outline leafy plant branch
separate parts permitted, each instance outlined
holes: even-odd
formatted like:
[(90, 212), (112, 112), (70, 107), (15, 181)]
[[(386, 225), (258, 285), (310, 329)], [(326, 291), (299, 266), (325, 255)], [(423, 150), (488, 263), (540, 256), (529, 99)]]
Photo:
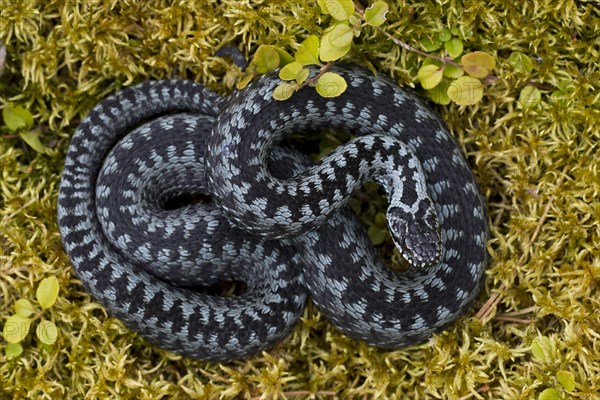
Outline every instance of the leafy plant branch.
[[(389, 5), (384, 1), (377, 1), (366, 8), (357, 0), (317, 0), (318, 4), (323, 14), (330, 17), (329, 24), (322, 36), (312, 35), (298, 45), (293, 56), (277, 46), (263, 45), (259, 46), (245, 76), (237, 84), (238, 89), (245, 87), (254, 76), (281, 68), (279, 75), (283, 82), (274, 90), (273, 97), (278, 100), (288, 99), (295, 92), (306, 86), (314, 87), (322, 97), (335, 97), (341, 95), (347, 87), (345, 79), (338, 74), (328, 71), (335, 62), (345, 56), (349, 51), (355, 38), (360, 36), (363, 29), (368, 26), (375, 28), (378, 32), (403, 49), (425, 58), (417, 74), (417, 78), (432, 100), (439, 104), (449, 104), (451, 101), (460, 105), (472, 105), (482, 100), (485, 86), (493, 84), (503, 79), (491, 74), (497, 62), (491, 54), (480, 51), (463, 54), (463, 43), (460, 28), (445, 29), (438, 33), (435, 39), (423, 39), (422, 44), (424, 51), (413, 46), (388, 33), (382, 26), (387, 20)], [(550, 90), (557, 89), (531, 81), (522, 89), (518, 102), (524, 108), (538, 103), (541, 95), (538, 90)], [(529, 74), (532, 70), (533, 66), (530, 58), (521, 53), (512, 53), (508, 61), (517, 73)], [(308, 67), (312, 65), (320, 67), (317, 74), (311, 77)], [(552, 93), (560, 97), (564, 92), (564, 88), (560, 88)]]
[[(400, 40), (384, 30), (380, 25), (375, 28), (394, 43), (404, 49), (413, 53), (436, 60), (445, 64), (449, 64), (454, 66), (458, 68), (463, 68), (460, 64), (454, 61), (451, 57), (447, 56), (437, 56), (420, 50)], [(363, 16), (366, 10), (358, 0), (353, 0), (354, 4), (357, 11), (359, 15)]]
[(44, 312), (54, 305), (58, 297), (59, 289), (59, 284), (55, 275), (42, 280), (39, 285), (36, 291), (36, 299), (41, 309), (36, 309), (32, 303), (26, 299), (20, 299), (15, 302), (15, 313), (8, 318), (3, 327), (3, 336), (7, 343), (5, 350), (7, 357), (11, 358), (19, 356), (23, 350), (22, 343), (28, 335), (32, 322), (39, 320), (36, 330), (36, 335), (42, 346), (50, 346), (56, 342), (58, 335), (58, 330), (55, 324), (51, 321), (44, 319)]

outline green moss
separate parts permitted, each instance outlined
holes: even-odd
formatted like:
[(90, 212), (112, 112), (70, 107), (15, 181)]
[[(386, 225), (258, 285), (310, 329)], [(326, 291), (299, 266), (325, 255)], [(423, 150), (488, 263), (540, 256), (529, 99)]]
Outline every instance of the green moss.
[[(600, 250), (600, 200), (600, 159), (598, 155), (600, 116), (599, 16), (593, 8), (567, 0), (539, 0), (514, 4), (506, 1), (454, 0), (391, 2), (389, 31), (416, 47), (425, 38), (458, 26), (467, 51), (481, 50), (497, 56), (496, 75), (504, 78), (487, 89), (483, 102), (467, 109), (452, 105), (439, 109), (467, 154), (487, 200), (492, 228), (488, 247), (492, 258), (487, 280), (476, 309), (505, 284), (496, 314), (534, 310), (511, 318), (479, 320), (468, 316), (424, 345), (391, 352), (370, 348), (338, 333), (311, 305), (293, 334), (270, 351), (247, 360), (226, 364), (211, 364), (185, 359), (155, 348), (111, 317), (83, 291), (62, 248), (55, 219), (57, 191), (63, 159), (75, 125), (97, 101), (126, 85), (152, 78), (176, 77), (194, 79), (223, 94), (229, 91), (221, 81), (230, 66), (213, 55), (218, 45), (236, 44), (249, 56), (261, 44), (288, 46), (320, 30), (316, 1), (300, 5), (291, 0), (223, 0), (126, 2), (113, 0), (77, 1), (4, 1), (0, 16), (0, 39), (8, 46), (7, 65), (0, 82), (2, 103), (18, 104), (30, 110), (44, 131), (40, 139), (54, 149), (48, 155), (38, 155), (6, 132), (0, 130), (0, 297), (0, 326), (13, 312), (16, 299), (35, 300), (35, 289), (44, 276), (57, 275), (61, 289), (57, 303), (48, 312), (60, 331), (56, 345), (44, 350), (30, 334), (22, 355), (9, 361), (0, 345), (0, 398), (66, 398), (181, 399), (294, 397), (333, 398), (441, 398), (532, 399), (549, 387), (559, 388), (554, 377), (561, 370), (574, 373), (576, 398), (597, 399), (600, 388)], [(372, 30), (360, 37), (351, 57), (371, 64), (404, 84), (414, 83), (421, 58), (402, 51)], [(524, 110), (517, 105), (518, 92), (530, 81), (562, 88), (558, 98), (543, 90), (541, 103)], [(542, 334), (551, 339), (555, 353), (551, 362), (541, 362), (530, 353), (531, 343)], [(507, 60), (512, 52), (520, 52), (534, 59), (532, 75), (516, 72)], [(361, 199), (364, 220), (373, 219), (380, 207)], [(549, 202), (548, 214), (535, 240), (530, 241)]]

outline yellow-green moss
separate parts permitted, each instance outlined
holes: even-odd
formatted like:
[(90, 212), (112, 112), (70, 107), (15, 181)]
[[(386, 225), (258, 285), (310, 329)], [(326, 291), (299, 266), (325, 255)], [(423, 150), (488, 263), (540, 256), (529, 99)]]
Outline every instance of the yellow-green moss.
[[(0, 36), (8, 51), (6, 70), (0, 80), (0, 100), (28, 108), (45, 131), (41, 139), (53, 148), (50, 155), (38, 155), (4, 131), (0, 132), (1, 201), (0, 250), (0, 326), (13, 312), (16, 299), (35, 299), (34, 289), (44, 276), (57, 275), (61, 289), (58, 302), (46, 314), (59, 326), (59, 341), (48, 351), (40, 348), (31, 334), (20, 357), (8, 361), (0, 341), (0, 399), (159, 399), (265, 398), (278, 397), (311, 398), (484, 399), (533, 399), (545, 388), (559, 387), (554, 376), (559, 369), (573, 372), (577, 384), (573, 397), (598, 400), (600, 388), (600, 149), (600, 19), (596, 10), (569, 0), (538, 0), (523, 2), (469, 0), (391, 1), (388, 30), (412, 45), (444, 28), (458, 26), (463, 33), (466, 49), (487, 51), (498, 58), (495, 74), (504, 79), (487, 90), (487, 97), (476, 107), (449, 106), (440, 110), (466, 152), (486, 198), (492, 225), (489, 246), (491, 261), (486, 285), (475, 308), (479, 308), (503, 283), (507, 288), (495, 313), (501, 314), (535, 307), (534, 311), (514, 318), (533, 320), (529, 323), (468, 317), (422, 346), (391, 352), (376, 350), (340, 335), (310, 306), (293, 335), (265, 354), (231, 364), (212, 364), (184, 359), (153, 347), (112, 318), (82, 290), (61, 247), (55, 216), (57, 191), (63, 158), (74, 126), (96, 102), (125, 85), (151, 78), (176, 77), (194, 79), (223, 94), (229, 91), (221, 81), (229, 64), (213, 55), (218, 45), (235, 43), (249, 56), (259, 44), (291, 45), (320, 30), (316, 1), (271, 0), (125, 1), (110, 0), (72, 1), (1, 1)], [(415, 79), (420, 58), (400, 50), (373, 31), (360, 38), (351, 55), (408, 85)], [(539, 105), (523, 110), (514, 100), (529, 79), (549, 86), (573, 80), (558, 101), (545, 92)], [(540, 335), (548, 336), (556, 348), (551, 362), (537, 361), (530, 352), (531, 342)], [(507, 60), (512, 51), (519, 51), (535, 59), (533, 75), (526, 77), (513, 72)], [(535, 241), (529, 242), (549, 202), (549, 213)]]

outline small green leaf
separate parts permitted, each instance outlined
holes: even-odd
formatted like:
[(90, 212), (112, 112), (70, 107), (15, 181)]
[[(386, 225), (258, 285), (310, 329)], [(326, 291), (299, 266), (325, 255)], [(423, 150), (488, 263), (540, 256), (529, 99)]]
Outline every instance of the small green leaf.
[(317, 92), (323, 97), (327, 98), (336, 97), (342, 94), (347, 88), (347, 84), (344, 78), (338, 74), (333, 72), (326, 72), (321, 76), (317, 82), (316, 87)]
[(538, 397), (538, 400), (560, 400), (560, 394), (557, 389), (551, 388), (549, 388), (542, 391)]
[(380, 213), (377, 213), (374, 218), (374, 222), (375, 226), (379, 227), (379, 228), (383, 229), (387, 227), (387, 218), (385, 213)]
[(478, 79), (467, 76), (463, 76), (450, 83), (447, 92), (448, 97), (453, 101), (459, 105), (470, 105), (478, 103), (483, 98), (483, 85)]
[(335, 19), (339, 21), (347, 20), (350, 16), (354, 14), (355, 9), (354, 4), (352, 0), (318, 0), (318, 4), (319, 4), (324, 13), (329, 14)]
[(55, 343), (58, 335), (58, 331), (56, 326), (52, 321), (42, 320), (38, 325), (36, 329), (36, 334), (39, 340), (44, 344), (51, 345)]
[(464, 66), (464, 64), (463, 63), (464, 69), (464, 71), (471, 76), (478, 78), (484, 78), (488, 75), (490, 71), (479, 65), (474, 65)]
[(389, 7), (387, 3), (383, 1), (377, 1), (365, 10), (365, 22), (369, 25), (377, 27), (382, 25), (386, 20), (386, 15), (389, 11)]
[(438, 40), (441, 42), (447, 42), (452, 39), (452, 34), (450, 30), (449, 29), (445, 29), (438, 33)]
[(465, 72), (470, 75), (476, 78), (483, 78), (487, 76), (492, 71), (495, 66), (495, 58), (485, 52), (477, 51), (476, 52), (465, 54), (461, 59), (461, 65), (463, 65)]
[(550, 339), (546, 336), (543, 336), (536, 338), (532, 341), (531, 350), (534, 357), (541, 361), (545, 363), (551, 363), (553, 360), (553, 351), (554, 347)]
[(303, 68), (301, 63), (297, 62), (293, 62), (289, 64), (288, 64), (281, 69), (279, 73), (279, 75), (280, 79), (285, 80), (295, 80), (298, 74)]
[(258, 49), (257, 49), (251, 62), (253, 64), (256, 66), (256, 71), (260, 74), (264, 74), (274, 70), (280, 66), (280, 57), (279, 53), (274, 46), (270, 45), (260, 45)]
[(459, 27), (453, 27), (450, 31), (452, 35), (457, 36), (457, 37), (461, 36), (461, 32)]
[(14, 132), (20, 129), (26, 128), (30, 128), (33, 124), (33, 117), (31, 113), (27, 110), (19, 106), (14, 107), (7, 105), (2, 109), (2, 114), (5, 124), (9, 130)]
[(52, 306), (55, 302), (58, 296), (59, 290), (59, 286), (57, 278), (54, 276), (50, 276), (50, 277), (43, 279), (40, 283), (36, 292), (36, 296), (39, 303), (43, 310), (47, 309)]
[(437, 66), (433, 64), (429, 64), (431, 65), (426, 65), (420, 68), (417, 76), (423, 87), (425, 90), (432, 89), (438, 85), (441, 81), (443, 76), (443, 68)]
[(319, 64), (319, 37), (315, 35), (311, 35), (300, 44), (295, 54), (295, 60), (303, 65), (308, 65)]
[(370, 226), (367, 232), (367, 233), (373, 245), (380, 245), (385, 241), (387, 233), (386, 231), (379, 228), (375, 226)]
[(450, 57), (455, 58), (461, 55), (463, 51), (463, 43), (461, 39), (457, 38), (453, 38), (450, 40), (445, 42), (444, 45), (446, 51)]
[(247, 86), (251, 81), (253, 78), (253, 74), (247, 74), (236, 84), (236, 88), (239, 90), (241, 90)]
[(437, 40), (433, 41), (428, 38), (424, 38), (421, 43), (425, 51), (430, 53), (435, 51), (441, 48), (442, 44), (442, 43)]
[(18, 343), (22, 341), (27, 335), (29, 331), (31, 321), (16, 314), (9, 317), (6, 322), (3, 329), (3, 335), (5, 339), (8, 343)]
[[(347, 46), (351, 44), (353, 39), (352, 29), (348, 25), (344, 24), (335, 25), (328, 35), (328, 38), (332, 46), (339, 47), (343, 47)], [(325, 34), (322, 40), (325, 40)]]
[(294, 61), (294, 57), (288, 53), (288, 52), (281, 48), (277, 47), (275, 47), (275, 48), (278, 53), (280, 58), (280, 62), (278, 66), (284, 66)]
[(575, 388), (575, 381), (574, 374), (569, 371), (561, 370), (559, 371), (558, 371), (556, 375), (557, 379), (566, 391), (570, 392), (574, 390)]
[(353, 37), (352, 30), (348, 25), (342, 24), (336, 25), (330, 30), (325, 33), (321, 41), (320, 48), (320, 56), (323, 61), (335, 61), (347, 54), (351, 47)]
[(444, 80), (434, 88), (427, 92), (432, 101), (436, 103), (436, 104), (445, 105), (449, 104), (451, 101), (447, 93), (450, 83), (449, 81)]
[(298, 88), (298, 84), (291, 82), (284, 82), (277, 86), (273, 92), (272, 97), (276, 100), (283, 101), (289, 99), (292, 95)]
[(528, 108), (536, 105), (540, 103), (541, 99), (541, 92), (536, 88), (532, 86), (528, 85), (523, 88), (520, 93), (519, 98), (519, 104), (524, 108)]
[(542, 350), (542, 346), (537, 339), (535, 340), (534, 340), (531, 346), (531, 351), (534, 357), (541, 361), (546, 362), (546, 356), (543, 349)]
[(51, 150), (40, 142), (40, 131), (36, 129), (37, 130), (31, 130), (24, 132), (19, 132), (19, 136), (32, 148), (37, 152), (42, 154), (46, 154)]
[(15, 306), (15, 310), (16, 314), (24, 318), (26, 318), (30, 316), (34, 311), (34, 309), (31, 303), (26, 299), (20, 299), (16, 301)]
[(515, 72), (528, 74), (532, 72), (533, 68), (533, 63), (530, 57), (520, 52), (512, 52), (509, 57), (508, 61), (514, 68)]
[(444, 76), (452, 79), (456, 79), (464, 75), (464, 70), (461, 68), (450, 64), (446, 64), (443, 74)]
[(310, 72), (308, 69), (304, 68), (298, 72), (298, 73), (295, 80), (298, 85), (301, 85), (308, 77)]
[(354, 27), (358, 29), (359, 28), (361, 24), (361, 20), (355, 15), (351, 15), (348, 19), (349, 24)]
[(23, 348), (21, 344), (19, 343), (9, 343), (6, 345), (5, 352), (6, 355), (9, 359), (17, 357), (23, 352)]

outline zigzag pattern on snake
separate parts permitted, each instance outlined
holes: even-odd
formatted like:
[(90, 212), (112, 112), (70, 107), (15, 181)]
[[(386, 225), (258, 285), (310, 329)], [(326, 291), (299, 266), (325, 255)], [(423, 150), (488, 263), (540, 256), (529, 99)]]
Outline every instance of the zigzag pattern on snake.
[[(418, 98), (388, 79), (355, 67), (334, 67), (350, 82), (347, 91), (340, 97), (325, 100), (308, 87), (281, 103), (270, 97), (279, 80), (276, 74), (266, 74), (243, 90), (222, 98), (200, 85), (187, 81), (155, 81), (125, 89), (99, 103), (79, 126), (72, 139), (65, 162), (59, 195), (58, 218), (63, 244), (84, 287), (115, 316), (150, 341), (166, 349), (195, 358), (218, 361), (245, 357), (270, 347), (290, 333), (302, 313), (308, 295), (323, 314), (342, 332), (376, 346), (392, 349), (422, 341), (466, 312), (480, 289), (486, 264), (487, 218), (484, 203), (462, 153), (441, 122)], [(381, 263), (362, 226), (351, 212), (342, 210), (352, 192), (369, 178), (379, 181), (389, 195), (388, 223), (399, 248), (413, 267), (402, 273), (393, 272)], [(359, 136), (314, 165), (297, 151), (279, 146), (280, 139), (289, 133), (328, 127), (344, 129)], [(248, 289), (240, 296), (225, 297), (207, 294), (199, 288), (230, 280), (244, 281)], [(212, 195), (213, 201), (171, 209), (165, 205), (174, 197), (196, 194)]]

